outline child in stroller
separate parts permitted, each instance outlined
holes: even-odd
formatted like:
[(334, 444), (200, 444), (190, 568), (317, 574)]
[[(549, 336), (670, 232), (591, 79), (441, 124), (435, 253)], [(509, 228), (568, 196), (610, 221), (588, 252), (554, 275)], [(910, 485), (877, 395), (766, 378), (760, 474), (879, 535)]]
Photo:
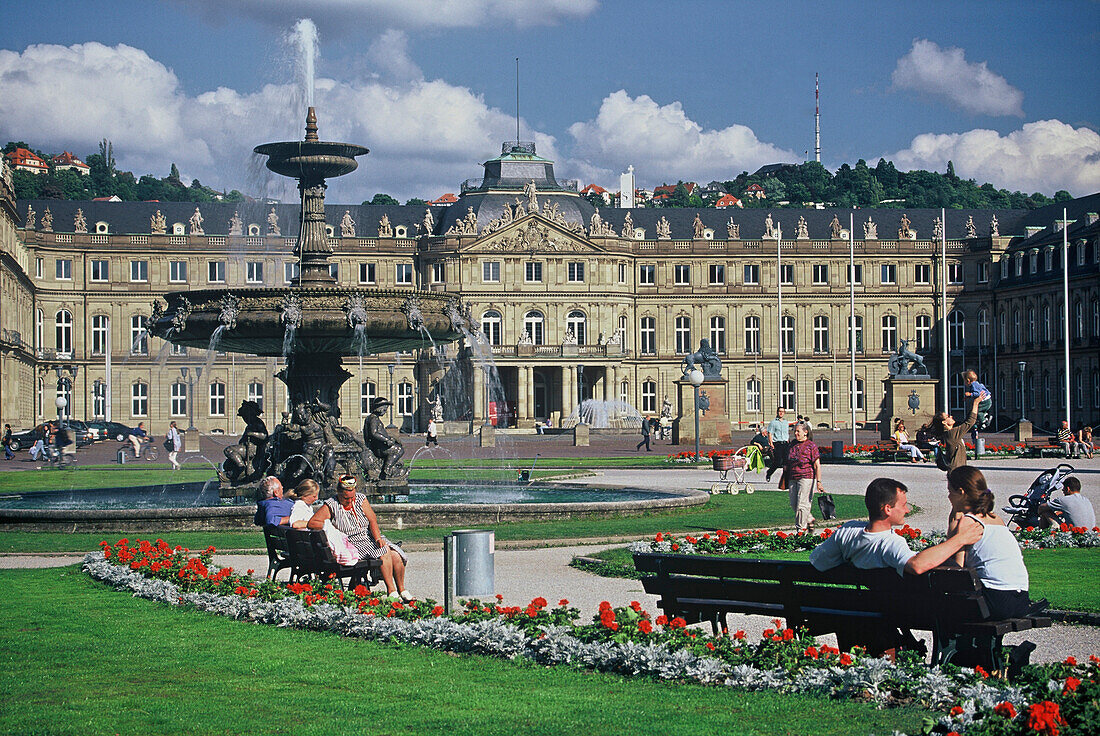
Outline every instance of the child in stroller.
[(1026, 494), (1017, 494), (1009, 497), (1009, 505), (1002, 508), (1006, 516), (1006, 525), (1016, 523), (1019, 528), (1040, 527), (1042, 522), (1039, 510), (1040, 505), (1047, 502), (1054, 492), (1062, 490), (1065, 481), (1074, 471), (1073, 466), (1063, 463), (1052, 469), (1042, 472), (1031, 485)]

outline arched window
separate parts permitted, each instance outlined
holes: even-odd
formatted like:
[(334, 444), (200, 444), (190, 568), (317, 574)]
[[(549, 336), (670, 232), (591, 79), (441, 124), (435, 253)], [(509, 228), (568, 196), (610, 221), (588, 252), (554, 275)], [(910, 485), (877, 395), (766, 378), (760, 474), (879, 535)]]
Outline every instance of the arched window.
[(745, 354), (760, 354), (760, 318), (756, 316), (747, 316), (744, 320), (744, 332)]
[(102, 419), (106, 416), (107, 392), (107, 386), (105, 382), (98, 379), (93, 383), (92, 392), (92, 409), (93, 417), (97, 419)]
[(566, 321), (567, 329), (572, 331), (576, 339), (578, 345), (586, 345), (586, 316), (581, 310), (574, 310), (568, 313)]
[(1013, 344), (1018, 346), (1021, 342), (1021, 319), (1020, 310), (1017, 308), (1013, 310)]
[(710, 331), (709, 329), (711, 347), (718, 353), (723, 354), (726, 352), (726, 327), (725, 318), (721, 316), (712, 316), (710, 319)]
[(656, 348), (656, 322), (654, 317), (641, 317), (640, 324), (640, 343), (639, 350), (642, 355), (655, 355), (657, 351)]
[(131, 319), (130, 342), (130, 353), (133, 355), (148, 355), (148, 333), (146, 327), (146, 317), (143, 315), (132, 315)]
[(524, 330), (530, 337), (534, 345), (544, 345), (544, 316), (540, 311), (534, 310), (527, 313), (524, 317)]
[(370, 412), (370, 404), (377, 395), (377, 388), (375, 382), (365, 381), (361, 383), (360, 389), (361, 415), (366, 417)]
[(624, 404), (629, 403), (629, 383), (626, 379), (620, 382), (619, 401)]
[(71, 313), (67, 310), (58, 310), (55, 316), (55, 347), (58, 354), (67, 357), (71, 356), (73, 344), (73, 318)]
[(674, 325), (675, 352), (678, 354), (685, 354), (693, 352), (691, 336), (691, 321), (690, 317), (684, 316), (676, 316)]
[(781, 349), (784, 354), (793, 354), (795, 351), (795, 321), (793, 316), (785, 315), (781, 318), (780, 337)]
[(1084, 377), (1081, 369), (1075, 369), (1073, 379), (1073, 400), (1074, 406), (1078, 409), (1083, 409), (1085, 405), (1084, 390)]
[(948, 346), (949, 350), (962, 350), (964, 346), (965, 318), (963, 314), (960, 310), (954, 310), (948, 316)]
[(1044, 303), (1041, 308), (1040, 331), (1040, 339), (1043, 341), (1047, 341), (1051, 339), (1051, 310), (1050, 305)]
[(656, 412), (656, 395), (657, 387), (656, 382), (649, 380), (644, 380), (641, 389), (641, 412), (644, 414), (651, 414)]
[(1038, 339), (1037, 328), (1037, 316), (1034, 306), (1028, 306), (1026, 314), (1027, 324), (1026, 328), (1027, 342), (1032, 343)]
[(987, 309), (983, 307), (978, 312), (978, 343), (980, 347), (987, 347), (989, 344), (989, 314)]
[(35, 316), (35, 348), (39, 350), (44, 349), (43, 339), (44, 341), (43, 332), (44, 317), (42, 309), (36, 309)]
[(1084, 304), (1079, 300), (1077, 300), (1074, 305), (1073, 337), (1080, 339), (1084, 334)]
[(999, 341), (999, 345), (1003, 347), (1006, 345), (1007, 339), (1007, 321), (1005, 312), (1001, 311), (998, 316)]
[(248, 384), (247, 391), (247, 399), (256, 403), (262, 412), (264, 405), (264, 386), (262, 382), (257, 381), (253, 381)]
[(932, 335), (932, 319), (930, 315), (922, 314), (915, 317), (915, 326), (916, 348), (919, 351), (925, 351), (931, 349)]
[(493, 310), (489, 310), (482, 315), (482, 332), (489, 345), (498, 346), (502, 344), (503, 335), (502, 328), (502, 317), (499, 311)]
[(761, 381), (753, 376), (746, 381), (745, 398), (746, 396), (746, 412), (760, 413), (762, 406), (761, 385)]
[(813, 341), (815, 353), (828, 353), (830, 348), (829, 333), (829, 317), (822, 315), (813, 317)]
[(881, 320), (881, 352), (888, 353), (892, 353), (898, 345), (897, 340), (897, 318), (893, 315), (884, 315)]

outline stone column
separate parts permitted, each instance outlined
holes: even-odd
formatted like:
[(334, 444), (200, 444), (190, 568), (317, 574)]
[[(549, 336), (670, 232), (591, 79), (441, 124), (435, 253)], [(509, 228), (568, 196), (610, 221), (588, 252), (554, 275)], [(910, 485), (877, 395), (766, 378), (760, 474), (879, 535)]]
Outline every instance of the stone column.
[(562, 366), (562, 422), (569, 416), (575, 404), (576, 385), (575, 366), (568, 366)]
[(516, 418), (517, 424), (521, 419), (524, 420), (530, 419), (531, 413), (531, 407), (528, 399), (530, 380), (530, 368), (527, 366), (519, 366), (517, 371)]
[(618, 391), (619, 382), (618, 367), (613, 365), (606, 369), (605, 375), (610, 385), (610, 396), (611, 400), (616, 400), (619, 398)]
[(605, 366), (602, 378), (603, 386), (603, 398), (606, 403), (614, 398), (610, 378), (610, 367)]
[(534, 372), (535, 368), (532, 366), (527, 366), (526, 369), (528, 377), (527, 384), (527, 394), (526, 398), (528, 410), (527, 411), (527, 416), (530, 420), (535, 418), (535, 391)]
[(473, 418), (476, 424), (480, 424), (485, 419), (487, 408), (484, 401), (485, 397), (485, 374), (483, 368), (475, 365), (473, 373)]

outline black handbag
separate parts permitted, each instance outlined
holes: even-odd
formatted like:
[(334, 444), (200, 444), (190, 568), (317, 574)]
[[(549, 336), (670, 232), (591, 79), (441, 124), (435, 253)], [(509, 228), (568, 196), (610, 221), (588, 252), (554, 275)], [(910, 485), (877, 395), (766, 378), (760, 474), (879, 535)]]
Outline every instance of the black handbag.
[(167, 436), (163, 442), (163, 445), (166, 450), (170, 452), (174, 450), (174, 441)]

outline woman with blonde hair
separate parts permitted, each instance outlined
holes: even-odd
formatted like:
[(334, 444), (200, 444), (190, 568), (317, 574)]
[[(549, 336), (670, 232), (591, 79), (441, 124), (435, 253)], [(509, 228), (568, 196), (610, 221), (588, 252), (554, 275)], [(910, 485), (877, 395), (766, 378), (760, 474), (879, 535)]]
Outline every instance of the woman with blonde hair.
[(293, 528), (304, 529), (314, 514), (313, 504), (317, 501), (320, 490), (319, 484), (311, 479), (305, 479), (294, 488), (295, 502), (290, 515), (290, 524)]

